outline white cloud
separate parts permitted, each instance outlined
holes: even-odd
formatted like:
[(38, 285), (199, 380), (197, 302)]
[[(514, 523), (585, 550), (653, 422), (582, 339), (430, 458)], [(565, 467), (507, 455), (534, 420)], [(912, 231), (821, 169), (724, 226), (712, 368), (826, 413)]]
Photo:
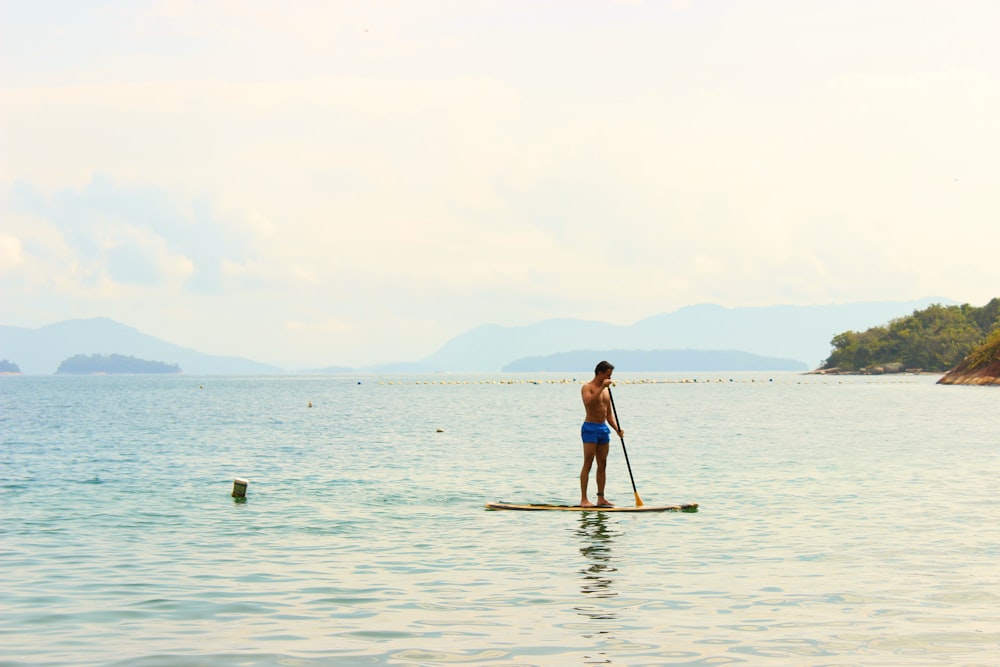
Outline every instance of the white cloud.
[(19, 238), (12, 236), (0, 236), (0, 274), (5, 273), (12, 273), (14, 268), (23, 263), (23, 258), (22, 245)]

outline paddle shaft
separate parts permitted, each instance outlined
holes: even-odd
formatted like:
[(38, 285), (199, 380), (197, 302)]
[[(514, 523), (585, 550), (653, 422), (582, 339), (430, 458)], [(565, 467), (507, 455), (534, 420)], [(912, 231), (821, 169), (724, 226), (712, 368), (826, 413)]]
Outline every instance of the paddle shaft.
[[(637, 491), (628, 457), (627, 450), (625, 446), (624, 437), (619, 435), (628, 470), (635, 497), (636, 507), (642, 507), (643, 503)], [(620, 423), (616, 409), (611, 388), (608, 386), (608, 391), (614, 417), (619, 431), (623, 430)]]

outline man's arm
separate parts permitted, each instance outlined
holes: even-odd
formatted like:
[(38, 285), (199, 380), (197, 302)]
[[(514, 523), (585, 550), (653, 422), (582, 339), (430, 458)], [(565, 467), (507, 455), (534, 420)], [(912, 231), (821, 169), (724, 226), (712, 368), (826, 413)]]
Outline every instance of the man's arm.
[(585, 406), (590, 407), (594, 406), (595, 404), (600, 398), (603, 393), (603, 388), (599, 389), (595, 388), (592, 384), (588, 383), (582, 387), (582, 399)]
[(607, 421), (612, 430), (621, 437), (622, 436), (622, 432), (619, 427), (615, 418), (614, 411), (611, 407), (610, 402), (610, 394), (606, 406)]

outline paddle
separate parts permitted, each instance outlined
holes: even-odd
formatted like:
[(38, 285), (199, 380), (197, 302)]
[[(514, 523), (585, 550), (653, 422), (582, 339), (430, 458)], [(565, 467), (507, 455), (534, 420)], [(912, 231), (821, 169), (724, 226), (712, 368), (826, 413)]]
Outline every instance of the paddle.
[[(620, 436), (620, 438), (627, 466), (634, 492), (636, 507), (642, 507), (643, 503), (637, 491), (630, 465), (627, 452), (625, 445), (623, 436)], [(620, 421), (619, 421), (612, 393), (609, 385), (608, 390), (609, 396), (616, 424), (618, 425), (619, 430), (622, 430)]]

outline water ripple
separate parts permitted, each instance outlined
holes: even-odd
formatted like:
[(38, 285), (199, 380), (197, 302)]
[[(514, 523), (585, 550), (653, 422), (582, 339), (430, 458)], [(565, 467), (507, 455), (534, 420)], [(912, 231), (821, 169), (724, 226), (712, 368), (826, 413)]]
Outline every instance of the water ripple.
[[(993, 664), (1000, 660), (1000, 585), (994, 485), (1000, 471), (991, 394), (956, 394), (923, 382), (904, 385), (648, 385), (623, 387), (615, 396), (628, 415), (632, 464), (646, 503), (698, 500), (698, 514), (503, 513), (482, 511), (482, 503), (502, 497), (572, 503), (579, 454), (575, 431), (577, 390), (573, 385), (364, 385), (328, 378), (213, 379), (210, 392), (183, 378), (116, 378), (90, 379), (24, 378), (0, 397), (6, 413), (24, 417), (5, 422), (0, 463), (0, 641), (3, 667), (324, 665), (473, 664), (480, 665)], [(632, 494), (616, 450), (608, 481), (618, 499)], [(243, 503), (229, 496), (236, 475), (252, 480)], [(956, 441), (963, 455), (942, 457), (940, 443)]]

